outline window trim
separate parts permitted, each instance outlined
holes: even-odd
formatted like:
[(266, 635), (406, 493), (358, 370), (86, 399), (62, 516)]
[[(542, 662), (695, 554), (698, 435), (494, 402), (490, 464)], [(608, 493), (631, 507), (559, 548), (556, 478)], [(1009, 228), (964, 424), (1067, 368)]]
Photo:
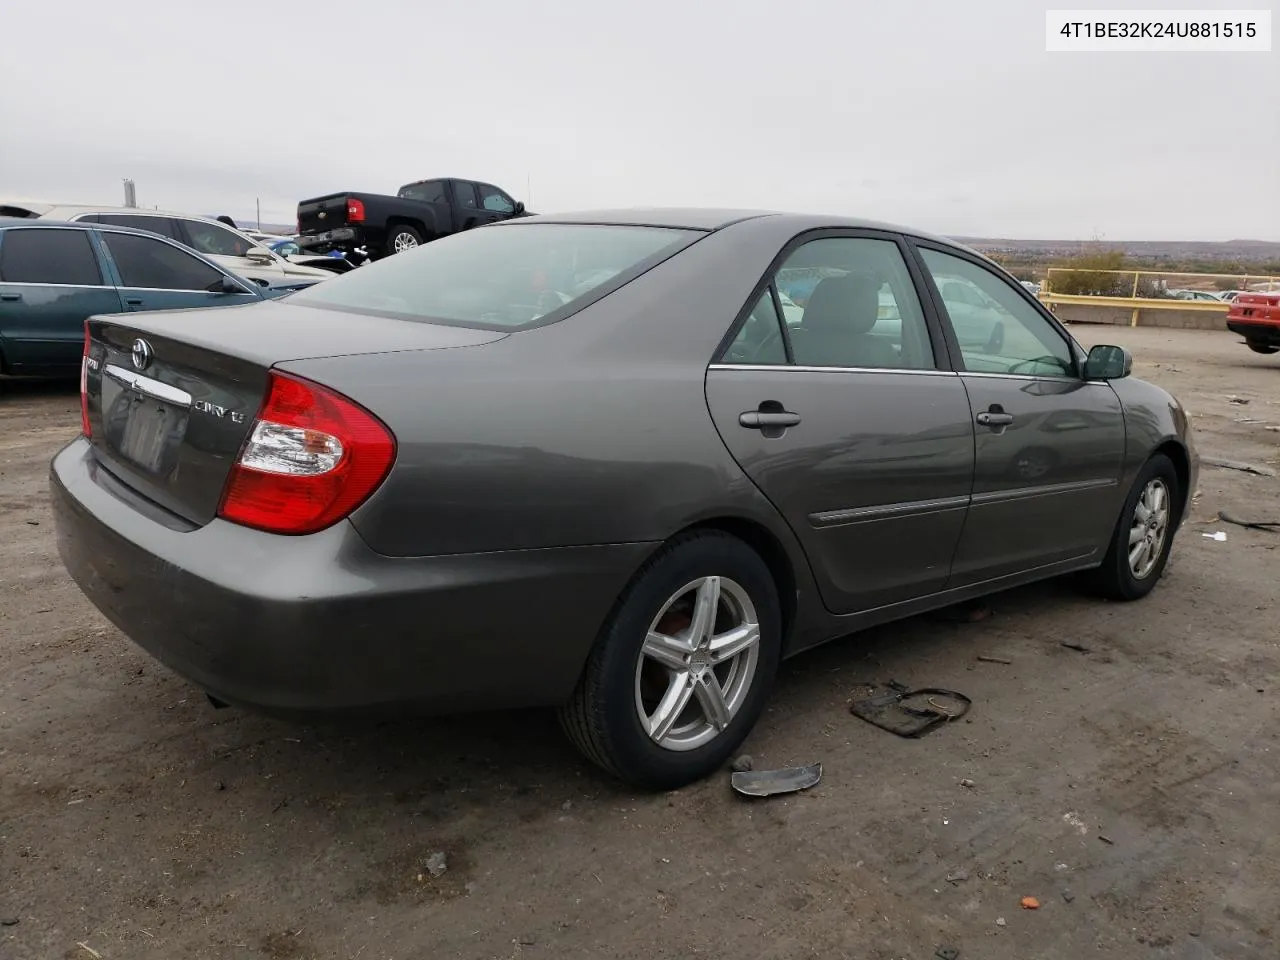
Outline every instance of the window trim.
[(259, 300), (264, 299), (259, 290), (250, 288), (245, 279), (237, 276), (213, 262), (206, 256), (174, 240), (145, 231), (134, 231), (130, 228), (124, 227), (113, 229), (116, 225), (99, 224), (94, 226), (100, 236), (103, 256), (107, 259), (119, 289), (173, 293), (214, 293), (208, 289), (176, 288), (159, 288), (127, 285), (124, 281), (123, 275), (111, 252), (107, 239), (109, 235), (132, 237), (164, 243), (174, 248), (183, 255), (194, 259), (225, 277), (229, 277), (239, 285), (244, 292), (252, 294)]
[(37, 226), (33, 225), (15, 225), (7, 228), (2, 232), (5, 237), (14, 232), (21, 230), (33, 230), (81, 234), (85, 237), (99, 277), (99, 282), (95, 284), (71, 283), (43, 283), (36, 281), (13, 281), (0, 279), (0, 283), (11, 286), (52, 287), (63, 289), (80, 289), (84, 290), (111, 289), (115, 287), (105, 267), (102, 255), (95, 244), (92, 235), (92, 229), (85, 227), (57, 226)]
[[(967, 375), (989, 378), (1083, 382), (1082, 358), (1077, 343), (1058, 319), (1036, 298), (1010, 274), (993, 261), (965, 249), (926, 239), (907, 236), (907, 242), (915, 259), (953, 358), (954, 369)], [(985, 270), (1014, 290), (1050, 327), (1063, 341), (1072, 360), (1073, 370), (1071, 374), (1031, 374), (997, 373), (969, 370), (939, 291), (922, 253), (925, 249), (953, 257)]]
[[(955, 359), (945, 335), (944, 315), (935, 314), (933, 302), (921, 286), (925, 279), (909, 236), (891, 230), (847, 227), (819, 227), (805, 230), (791, 237), (772, 259), (712, 354), (708, 369), (742, 369), (744, 365), (726, 364), (723, 358), (737, 337), (755, 305), (768, 287), (774, 287), (775, 310), (782, 324), (788, 359), (787, 365), (772, 365), (770, 369), (807, 371), (828, 370), (850, 372), (905, 373), (945, 373), (957, 370)], [(795, 364), (785, 318), (776, 289), (776, 274), (796, 249), (812, 241), (829, 238), (844, 239), (873, 239), (895, 243), (919, 304), (935, 366), (927, 370), (902, 368), (812, 367)]]
[[(135, 230), (161, 237), (168, 240), (179, 240), (175, 218), (169, 215), (152, 212), (140, 211), (138, 213), (114, 211), (92, 212), (81, 213), (69, 218), (69, 222), (78, 222), (90, 224), (94, 228), (118, 228), (126, 230)], [(137, 219), (144, 218), (166, 221), (167, 233), (157, 233), (144, 226), (125, 224), (107, 223), (100, 220), (102, 216), (131, 217)]]

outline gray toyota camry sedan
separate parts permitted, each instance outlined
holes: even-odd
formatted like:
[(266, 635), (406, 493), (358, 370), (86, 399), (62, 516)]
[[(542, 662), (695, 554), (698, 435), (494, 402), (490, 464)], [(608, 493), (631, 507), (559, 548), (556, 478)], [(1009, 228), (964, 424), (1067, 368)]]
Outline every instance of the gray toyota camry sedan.
[(556, 707), (571, 740), (606, 771), (643, 788), (677, 787), (720, 767), (760, 716), (781, 658), (859, 629), (1047, 577), (1072, 574), (1111, 600), (1139, 600), (1161, 577), (1199, 469), (1184, 408), (1165, 391), (1131, 376), (1131, 356), (1114, 345), (1084, 349), (1019, 283), (988, 260), (948, 241), (893, 226), (829, 217), (708, 210), (639, 210), (525, 218), (454, 235), (275, 301), (245, 307), (96, 317), (87, 322), (82, 377), (82, 434), (56, 455), (50, 470), (61, 558), (82, 590), (128, 637), (221, 702), (282, 714)]

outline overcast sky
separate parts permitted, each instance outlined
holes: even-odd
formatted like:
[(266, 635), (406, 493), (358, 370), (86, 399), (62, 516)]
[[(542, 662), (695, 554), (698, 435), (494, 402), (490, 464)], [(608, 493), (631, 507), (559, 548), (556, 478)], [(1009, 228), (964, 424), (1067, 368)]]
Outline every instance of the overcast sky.
[[(407, 180), (453, 175), (493, 181), (541, 212), (635, 205), (744, 206), (860, 215), (952, 234), (1037, 238), (1280, 239), (1280, 52), (1223, 54), (1050, 54), (1045, 52), (1044, 9), (1099, 4), (1011, 0), (507, 0), (450, 3), (392, 0), (111, 0), (9, 0), (0, 16), (0, 196), (118, 203), (124, 176), (136, 180), (139, 204), (251, 219), (259, 197), (264, 222), (292, 223), (297, 200), (343, 189), (390, 193)], [(1181, 7), (1267, 7), (1277, 0), (1200, 1)]]

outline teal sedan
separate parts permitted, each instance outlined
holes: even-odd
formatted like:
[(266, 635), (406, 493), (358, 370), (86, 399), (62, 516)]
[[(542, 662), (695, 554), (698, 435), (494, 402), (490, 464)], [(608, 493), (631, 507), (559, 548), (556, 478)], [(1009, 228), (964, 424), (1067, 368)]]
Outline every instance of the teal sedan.
[(313, 282), (289, 282), (267, 288), (233, 275), (198, 253), (161, 236), (136, 229), (99, 224), (0, 219), (0, 374), (17, 377), (78, 377), (83, 350), (85, 321), (89, 316), (184, 308), (235, 306), (276, 298)]

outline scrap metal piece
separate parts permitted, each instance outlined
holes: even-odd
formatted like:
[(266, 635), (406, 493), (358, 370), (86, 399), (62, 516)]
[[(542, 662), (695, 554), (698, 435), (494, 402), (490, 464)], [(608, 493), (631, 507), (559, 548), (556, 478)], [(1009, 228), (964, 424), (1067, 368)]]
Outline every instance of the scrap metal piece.
[(731, 776), (731, 787), (741, 795), (756, 797), (764, 797), (801, 791), (813, 787), (821, 781), (822, 767), (820, 762), (806, 766), (763, 771), (734, 771)]

